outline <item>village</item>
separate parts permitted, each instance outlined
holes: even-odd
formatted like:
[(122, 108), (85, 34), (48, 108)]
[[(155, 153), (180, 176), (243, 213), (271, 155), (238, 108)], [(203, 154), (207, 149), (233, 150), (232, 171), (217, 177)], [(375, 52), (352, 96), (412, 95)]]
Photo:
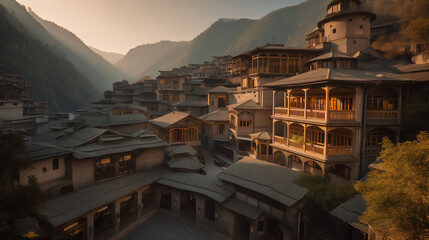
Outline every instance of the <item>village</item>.
[(393, 64), (370, 47), (374, 34), (384, 31), (380, 25), (373, 34), (371, 24), (377, 15), (361, 8), (359, 0), (333, 0), (326, 8), (326, 15), (306, 37), (307, 47), (293, 47), (269, 43), (234, 56), (213, 56), (211, 61), (160, 71), (155, 79), (145, 78), (135, 82), (120, 80), (104, 92), (104, 98), (92, 103), (92, 109), (82, 109), (49, 117), (46, 103), (26, 97), (30, 86), (19, 72), (6, 68), (0, 70), (0, 129), (24, 134), (28, 166), (16, 174), (13, 184), (26, 184), (29, 176), (34, 176), (47, 198), (43, 214), (52, 226), (55, 239), (75, 239), (86, 240), (121, 239), (152, 217), (161, 214), (172, 214), (214, 231), (228, 239), (286, 239), (291, 240), (314, 239), (378, 240), (375, 229), (359, 220), (365, 209), (365, 200), (358, 194), (327, 212), (308, 198), (309, 190), (296, 182), (303, 175), (319, 176), (331, 185), (352, 186), (357, 181), (365, 181), (370, 171), (383, 171), (377, 158), (382, 148), (380, 144), (385, 136), (395, 143), (411, 139), (422, 129), (429, 129), (429, 123), (423, 118), (406, 118), (407, 106), (428, 102), (429, 68), (427, 64)]

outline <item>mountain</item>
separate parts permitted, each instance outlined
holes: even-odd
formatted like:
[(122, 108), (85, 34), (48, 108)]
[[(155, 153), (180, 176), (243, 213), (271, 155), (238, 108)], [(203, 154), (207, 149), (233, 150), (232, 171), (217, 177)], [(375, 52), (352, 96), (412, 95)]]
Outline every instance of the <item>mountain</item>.
[(99, 98), (100, 94), (92, 82), (78, 71), (66, 56), (52, 50), (47, 44), (36, 39), (29, 32), (27, 27), (20, 23), (17, 17), (21, 15), (14, 11), (9, 13), (3, 5), (0, 5), (0, 65), (19, 71), (24, 77), (24, 79), (30, 82), (32, 86), (31, 91), (31, 96), (39, 100), (48, 102), (49, 112), (70, 111), (79, 108), (87, 108), (90, 102)]
[(120, 59), (124, 57), (124, 55), (119, 53), (109, 52), (107, 52), (103, 51), (91, 46), (88, 46), (92, 51), (96, 53), (102, 57), (107, 61), (112, 64), (113, 64), (117, 63)]
[(212, 24), (209, 28), (192, 40), (187, 42), (161, 42), (153, 44), (141, 45), (129, 51), (116, 65), (120, 69), (136, 79), (142, 76), (146, 75), (157, 76), (157, 70), (166, 70), (183, 65), (191, 63), (200, 63), (207, 60), (210, 60), (212, 56), (234, 55), (268, 43), (282, 43), (287, 46), (302, 47), (305, 43), (305, 36), (315, 28), (318, 21), (322, 19), (326, 14), (326, 6), (332, 0), (308, 0), (298, 5), (278, 9), (257, 20), (243, 19), (221, 19)]
[(114, 65), (136, 80), (147, 75), (154, 77), (158, 75), (158, 70), (168, 70), (174, 67), (181, 65), (181, 59), (189, 47), (191, 43), (187, 41), (180, 42), (166, 41), (162, 41), (154, 44), (148, 44), (142, 45), (130, 50), (122, 59)]
[(8, 12), (12, 13), (15, 17), (27, 30), (30, 36), (44, 44), (55, 53), (60, 56), (63, 55), (74, 65), (76, 69), (89, 79), (100, 92), (110, 88), (112, 83), (127, 77), (126, 75), (109, 63), (99, 55), (95, 53), (88, 47), (77, 37), (72, 33), (66, 29), (62, 28), (51, 22), (41, 19), (34, 13), (30, 9), (26, 10), (24, 6), (22, 6), (14, 0), (1, 0), (0, 4), (2, 4), (6, 8)]

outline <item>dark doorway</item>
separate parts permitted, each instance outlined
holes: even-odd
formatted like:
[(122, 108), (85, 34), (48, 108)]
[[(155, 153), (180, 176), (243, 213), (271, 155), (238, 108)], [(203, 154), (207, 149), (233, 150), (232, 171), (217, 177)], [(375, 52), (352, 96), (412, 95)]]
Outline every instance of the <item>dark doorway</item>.
[(196, 199), (195, 195), (189, 192), (182, 192), (181, 197), (181, 214), (185, 217), (187, 217), (195, 220), (196, 218)]
[(250, 237), (250, 224), (246, 218), (239, 216), (237, 216), (235, 227), (236, 229), (236, 235), (234, 239), (241, 240), (248, 240)]
[(135, 194), (130, 195), (123, 200), (120, 205), (120, 229), (122, 229), (130, 224), (136, 220), (138, 215), (138, 206), (137, 193), (133, 193)]
[(283, 240), (283, 233), (279, 226), (278, 222), (274, 220), (271, 219), (267, 219), (267, 232), (266, 230), (267, 235), (267, 239), (274, 240)]
[(205, 217), (210, 220), (213, 221), (215, 221), (215, 204), (214, 200), (210, 199), (206, 199), (205, 202)]
[(162, 194), (161, 192), (160, 207), (167, 210), (171, 210), (171, 202), (172, 198), (171, 197), (171, 193), (169, 192), (163, 192)]
[(156, 205), (154, 199), (153, 193), (152, 186), (148, 186), (143, 190), (142, 195), (142, 204), (143, 206), (142, 211), (142, 215), (146, 214), (147, 213), (156, 208)]

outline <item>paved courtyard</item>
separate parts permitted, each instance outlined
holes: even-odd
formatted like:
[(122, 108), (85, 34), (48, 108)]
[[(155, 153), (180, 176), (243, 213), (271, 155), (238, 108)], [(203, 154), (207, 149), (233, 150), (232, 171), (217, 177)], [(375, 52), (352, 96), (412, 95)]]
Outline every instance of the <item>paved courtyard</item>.
[(224, 237), (215, 231), (204, 227), (183, 218), (165, 213), (159, 212), (154, 215), (131, 232), (122, 239), (125, 240), (195, 240), (225, 240), (229, 238)]

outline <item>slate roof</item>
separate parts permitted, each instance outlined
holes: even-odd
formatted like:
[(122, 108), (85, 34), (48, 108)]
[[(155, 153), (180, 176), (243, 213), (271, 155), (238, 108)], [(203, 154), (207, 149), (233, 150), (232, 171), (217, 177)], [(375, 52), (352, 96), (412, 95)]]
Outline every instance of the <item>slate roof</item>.
[(31, 161), (35, 161), (49, 158), (54, 157), (62, 156), (70, 153), (71, 152), (66, 150), (60, 149), (58, 149), (54, 147), (41, 146), (30, 142), (26, 144), (26, 154), (28, 154), (28, 160)]
[(157, 118), (148, 121), (151, 123), (155, 125), (159, 126), (163, 128), (166, 128), (186, 118), (187, 117), (191, 117), (199, 121), (203, 121), (191, 115), (192, 114), (176, 111), (174, 111), (172, 112)]
[(248, 135), (252, 136), (250, 137), (254, 139), (265, 140), (271, 140), (272, 138), (272, 134), (269, 132), (264, 131), (266, 132), (261, 132), (250, 134)]
[(190, 146), (183, 145), (179, 145), (177, 146), (173, 146), (166, 149), (165, 153), (168, 157), (172, 157), (176, 155), (187, 154), (192, 155), (190, 156), (195, 156), (197, 153), (194, 148), (193, 148)]
[(331, 82), (339, 82), (362, 83), (378, 83), (381, 81), (396, 82), (407, 81), (411, 81), (408, 79), (402, 78), (397, 74), (386, 72), (380, 72), (369, 70), (346, 69), (332, 68), (319, 68), (319, 69), (307, 72), (291, 77), (283, 79), (270, 83), (264, 84), (264, 86), (271, 87), (293, 86), (298, 85), (326, 83)]
[(241, 160), (227, 168), (227, 169), (217, 175), (217, 177), (223, 180), (251, 190), (259, 193), (277, 201), (287, 206), (291, 206), (303, 198), (307, 194), (308, 190), (295, 184), (293, 181), (302, 175), (301, 173), (264, 161), (254, 159), (249, 157), (246, 157)]
[(259, 218), (263, 212), (263, 211), (256, 207), (250, 205), (246, 203), (235, 198), (229, 200), (222, 204), (222, 206), (229, 210), (230, 210), (237, 213), (250, 219), (255, 220)]
[(109, 154), (118, 153), (129, 152), (134, 150), (169, 146), (166, 142), (162, 141), (159, 137), (153, 134), (148, 134), (143, 131), (137, 131), (132, 134), (122, 134), (111, 130), (86, 127), (70, 134), (63, 133), (55, 134), (48, 134), (42, 137), (35, 138), (32, 140), (32, 144), (41, 147), (57, 149), (59, 151), (63, 151), (70, 152), (74, 158), (81, 159), (102, 156)]
[(118, 125), (132, 124), (139, 123), (144, 123), (148, 121), (147, 117), (143, 114), (138, 114), (116, 115), (111, 115), (100, 113), (93, 113), (91, 114), (83, 114), (76, 118), (76, 120), (83, 120), (88, 126), (97, 127), (113, 126)]
[(156, 169), (150, 171), (140, 172), (128, 175), (106, 182), (94, 185), (74, 191), (70, 193), (51, 200), (47, 201), (45, 205), (45, 209), (43, 213), (52, 224), (57, 227), (82, 215), (90, 211), (129, 194), (138, 189), (154, 182), (161, 178), (162, 174), (166, 170), (162, 169)]
[(171, 105), (178, 107), (182, 106), (187, 107), (207, 107), (208, 105), (207, 100), (199, 100), (193, 99), (189, 99), (187, 100), (173, 104)]
[(220, 86), (213, 88), (205, 92), (210, 93), (228, 93), (236, 90), (236, 88), (228, 88), (223, 86)]
[(168, 164), (170, 168), (175, 169), (197, 170), (203, 169), (204, 165), (194, 157), (180, 157), (169, 161), (166, 163)]
[(162, 178), (157, 181), (157, 183), (167, 186), (182, 190), (195, 192), (201, 194), (210, 198), (218, 202), (224, 202), (228, 197), (232, 195), (232, 192), (227, 190), (222, 187), (222, 183), (219, 179), (208, 176), (195, 173), (175, 172), (167, 172)]
[(214, 111), (200, 117), (200, 119), (207, 121), (215, 121), (228, 122), (229, 120), (229, 111), (226, 109), (219, 109), (215, 111)]
[(240, 110), (239, 109), (249, 110), (256, 109), (271, 109), (269, 108), (263, 107), (254, 101), (255, 100), (250, 99), (241, 102), (229, 105), (228, 104), (228, 108)]
[(330, 212), (330, 214), (343, 221), (358, 229), (363, 232), (368, 233), (368, 225), (363, 223), (359, 221), (359, 217), (362, 216), (363, 213), (366, 209), (366, 203), (362, 196), (362, 195), (359, 194), (354, 197), (346, 201)]
[(354, 57), (335, 51), (330, 51), (330, 52), (323, 54), (317, 57), (312, 59), (307, 62), (308, 63), (321, 60), (332, 59), (336, 58), (343, 59), (355, 59)]

